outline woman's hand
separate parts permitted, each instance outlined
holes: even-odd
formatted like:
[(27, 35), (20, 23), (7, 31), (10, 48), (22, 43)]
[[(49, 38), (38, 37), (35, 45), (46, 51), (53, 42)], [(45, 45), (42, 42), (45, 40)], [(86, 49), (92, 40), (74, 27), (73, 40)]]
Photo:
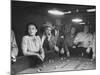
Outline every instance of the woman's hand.
[(43, 61), (44, 58), (41, 56), (41, 54), (33, 52), (33, 54), (31, 51), (32, 55), (38, 56), (37, 57), (39, 58)]
[(43, 62), (44, 58), (41, 56), (43, 55), (37, 54), (37, 55)]
[(43, 48), (41, 48), (40, 51), (40, 58), (41, 56), (43, 61), (45, 57), (45, 53)]
[(59, 52), (59, 48), (56, 46), (54, 46), (55, 51)]
[(87, 53), (90, 53), (91, 48), (89, 46), (86, 50)]

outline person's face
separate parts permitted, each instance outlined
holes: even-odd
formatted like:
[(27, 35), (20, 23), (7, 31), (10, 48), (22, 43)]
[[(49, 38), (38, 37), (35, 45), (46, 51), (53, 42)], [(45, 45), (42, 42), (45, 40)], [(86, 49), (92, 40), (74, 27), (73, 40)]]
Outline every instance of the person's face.
[(84, 32), (87, 33), (89, 31), (88, 26), (85, 26), (84, 28)]
[(46, 29), (46, 35), (49, 36), (51, 35), (51, 30), (50, 29)]
[(74, 34), (76, 30), (73, 26), (71, 29), (71, 34)]
[(36, 34), (37, 30), (35, 26), (33, 25), (29, 25), (28, 30), (29, 35), (33, 36), (34, 35)]

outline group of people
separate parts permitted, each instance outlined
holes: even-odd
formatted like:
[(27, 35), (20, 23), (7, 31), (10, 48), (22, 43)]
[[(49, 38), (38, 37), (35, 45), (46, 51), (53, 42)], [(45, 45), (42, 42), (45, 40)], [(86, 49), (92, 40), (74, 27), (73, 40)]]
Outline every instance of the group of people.
[(84, 26), (83, 31), (81, 32), (79, 32), (75, 34), (75, 28), (72, 27), (71, 29), (71, 33), (67, 35), (66, 34), (65, 41), (66, 39), (65, 44), (67, 50), (68, 48), (68, 52), (69, 51), (71, 56), (76, 55), (77, 56), (81, 56), (89, 58), (95, 59), (96, 50), (95, 49), (95, 44), (96, 40), (95, 42), (96, 37), (95, 39), (95, 33), (91, 34), (89, 31), (89, 27), (88, 26)]
[[(45, 57), (45, 53), (49, 51), (53, 51), (59, 55), (64, 56), (62, 55), (71, 56), (75, 56), (73, 55), (80, 56), (89, 57), (93, 59), (95, 59), (96, 55), (95, 44), (96, 38), (95, 33), (93, 34), (89, 33), (89, 29), (88, 26), (84, 26), (84, 28), (82, 32), (78, 32), (76, 35), (76, 29), (75, 27), (71, 27), (70, 31), (66, 33), (64, 33), (64, 35), (59, 36), (60, 32), (60, 31), (54, 27), (53, 27), (50, 25), (48, 25), (49, 23), (47, 25), (45, 28), (45, 32), (43, 34), (41, 38), (40, 37), (40, 36), (36, 34), (38, 31), (38, 30), (35, 24), (31, 23), (29, 25), (28, 23), (27, 30), (27, 35), (23, 36), (22, 39), (21, 45), (22, 51), (24, 55), (24, 57), (27, 57), (31, 65), (32, 66), (33, 66), (42, 62), (44, 61)], [(18, 54), (18, 47), (16, 43), (14, 32), (12, 30), (11, 35), (11, 56), (12, 62), (16, 62), (16, 58)], [(34, 65), (33, 64), (34, 62)]]
[[(45, 28), (46, 33), (47, 34), (43, 35), (42, 40), (43, 43), (47, 45), (43, 48), (46, 48), (45, 51), (48, 50), (53, 50), (61, 56), (65, 55), (69, 57), (70, 56), (77, 56), (81, 57), (82, 55), (82, 57), (91, 58), (94, 60), (96, 56), (96, 36), (94, 31), (94, 33), (90, 33), (89, 31), (89, 27), (88, 25), (84, 25), (83, 27), (83, 31), (77, 32), (76, 33), (76, 28), (73, 26), (68, 28), (70, 29), (68, 30), (65, 29), (64, 33), (62, 35), (61, 32), (58, 28), (57, 30), (51, 23), (47, 24), (49, 23), (45, 24), (47, 25), (46, 30)], [(62, 29), (61, 29), (62, 31), (64, 30)], [(46, 40), (47, 37), (48, 40)], [(48, 44), (47, 42), (48, 41)]]

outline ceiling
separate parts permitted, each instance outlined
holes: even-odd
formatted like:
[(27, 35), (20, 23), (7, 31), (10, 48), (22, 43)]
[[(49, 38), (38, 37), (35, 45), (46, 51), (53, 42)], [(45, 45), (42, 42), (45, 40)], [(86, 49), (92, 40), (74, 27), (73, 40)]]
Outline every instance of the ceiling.
[[(65, 19), (66, 20), (67, 19), (68, 21), (69, 17), (72, 18), (76, 16), (77, 17), (78, 16), (83, 18), (86, 22), (90, 22), (91, 24), (95, 25), (96, 12), (93, 12), (89, 13), (85, 11), (88, 9), (96, 9), (96, 6), (81, 5), (69, 4), (61, 4), (51, 3), (37, 2), (31, 2), (17, 1), (11, 1), (12, 9), (13, 13), (12, 13), (14, 18), (16, 17), (14, 17), (16, 14), (16, 16), (20, 14), (23, 15), (23, 13), (27, 13), (24, 15), (30, 14), (30, 13), (34, 15), (37, 14), (38, 15), (47, 16), (48, 15), (47, 11), (50, 9), (51, 9), (55, 8), (60, 10), (63, 11), (72, 11), (72, 13), (67, 15), (64, 15), (68, 17)], [(77, 11), (78, 9), (78, 13)]]
[(17, 1), (12, 1), (11, 4), (12, 2), (12, 7), (23, 7), (21, 8), (29, 7), (33, 7), (34, 9), (37, 8), (42, 8), (47, 9), (45, 8), (51, 9), (52, 8), (56, 8), (66, 11), (70, 11), (78, 9), (81, 10), (92, 9), (97, 7), (94, 6), (82, 5), (68, 4), (61, 4), (51, 3), (37, 2), (31, 2)]

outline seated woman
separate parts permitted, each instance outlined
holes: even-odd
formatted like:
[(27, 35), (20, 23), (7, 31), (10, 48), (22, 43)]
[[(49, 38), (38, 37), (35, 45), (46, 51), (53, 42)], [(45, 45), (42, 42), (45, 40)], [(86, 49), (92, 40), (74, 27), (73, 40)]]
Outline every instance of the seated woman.
[(92, 49), (89, 55), (87, 52), (87, 50), (90, 46), (92, 42), (92, 38), (93, 38), (92, 34), (90, 33), (89, 32), (88, 26), (84, 26), (84, 31), (83, 32), (79, 32), (76, 36), (74, 40), (74, 44), (77, 45), (78, 50), (82, 51), (81, 52), (81, 54), (82, 56), (91, 58), (92, 53)]
[(37, 29), (35, 25), (36, 24), (31, 23), (27, 25), (27, 35), (23, 36), (22, 41), (22, 46), (21, 44), (22, 48), (22, 49), (24, 56), (22, 56), (18, 58), (17, 59), (15, 63), (13, 65), (12, 63), (11, 69), (11, 73), (15, 75), (17, 73), (31, 67), (32, 68), (36, 67), (40, 65), (42, 65), (42, 63), (45, 57), (45, 55), (44, 51), (42, 47), (42, 42), (39, 36), (36, 36)]
[(15, 35), (12, 29), (11, 34), (11, 59), (12, 63), (16, 62), (16, 58), (18, 54), (18, 47), (16, 41)]
[[(36, 36), (37, 29), (35, 25), (33, 24), (28, 24), (28, 28), (27, 26), (28, 30), (27, 28), (28, 32), (27, 30), (28, 34), (24, 36), (23, 35), (22, 42), (22, 49), (24, 56), (29, 57), (29, 62), (30, 60), (31, 65), (35, 66), (35, 65), (39, 64), (44, 60), (45, 56), (44, 51), (42, 47), (42, 42), (39, 36)], [(34, 63), (34, 64), (33, 65), (33, 63)]]

